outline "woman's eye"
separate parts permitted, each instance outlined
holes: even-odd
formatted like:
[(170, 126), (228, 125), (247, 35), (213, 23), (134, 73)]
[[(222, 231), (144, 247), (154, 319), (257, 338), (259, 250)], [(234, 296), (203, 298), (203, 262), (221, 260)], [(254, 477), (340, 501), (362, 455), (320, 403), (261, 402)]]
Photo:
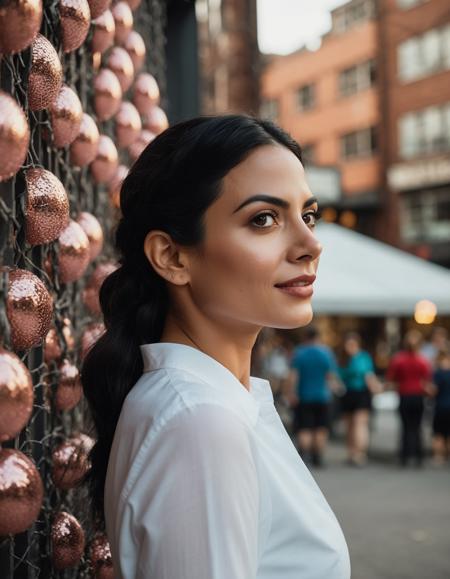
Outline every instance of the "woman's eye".
[[(304, 214), (303, 218), (304, 218), (306, 224), (313, 227), (316, 225), (321, 218), (321, 213), (318, 209), (317, 211), (311, 211), (305, 214)], [(307, 222), (305, 219), (306, 217), (308, 220)]]
[(253, 218), (251, 222), (253, 224), (257, 227), (260, 228), (267, 228), (273, 226), (276, 222), (275, 215), (269, 212), (264, 212), (266, 213), (261, 213)]

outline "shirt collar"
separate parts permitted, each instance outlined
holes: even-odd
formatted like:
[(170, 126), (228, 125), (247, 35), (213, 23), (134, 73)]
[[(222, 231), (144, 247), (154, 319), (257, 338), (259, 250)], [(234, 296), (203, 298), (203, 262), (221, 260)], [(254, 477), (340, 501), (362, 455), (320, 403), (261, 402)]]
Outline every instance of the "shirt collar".
[(228, 399), (248, 416), (252, 425), (256, 424), (259, 412), (258, 394), (261, 390), (261, 382), (266, 382), (254, 377), (250, 377), (250, 391), (236, 378), (232, 372), (211, 356), (193, 347), (184, 344), (163, 342), (140, 345), (143, 361), (143, 371), (146, 372), (164, 368), (173, 368), (186, 371), (206, 382), (215, 388), (225, 391)]

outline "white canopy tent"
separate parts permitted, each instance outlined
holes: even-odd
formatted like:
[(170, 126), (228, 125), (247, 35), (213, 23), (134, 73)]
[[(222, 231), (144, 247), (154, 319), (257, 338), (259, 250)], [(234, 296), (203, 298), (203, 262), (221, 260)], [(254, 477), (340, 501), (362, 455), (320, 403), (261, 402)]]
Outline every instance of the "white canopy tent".
[(317, 236), (324, 247), (320, 260), (317, 279), (314, 285), (313, 306), (315, 314), (377, 316), (414, 316), (415, 306), (421, 300), (429, 300), (436, 305), (438, 315), (450, 314), (450, 270), (427, 261), (369, 237), (332, 223), (322, 223), (317, 226)]

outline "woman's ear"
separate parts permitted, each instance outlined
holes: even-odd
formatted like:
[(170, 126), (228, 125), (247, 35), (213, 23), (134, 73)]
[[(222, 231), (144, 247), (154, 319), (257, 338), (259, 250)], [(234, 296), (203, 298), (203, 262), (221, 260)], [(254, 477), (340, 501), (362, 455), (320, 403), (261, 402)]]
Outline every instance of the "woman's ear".
[(171, 239), (170, 235), (163, 231), (159, 230), (152, 230), (146, 236), (144, 242), (144, 253), (155, 271), (167, 281), (176, 285), (185, 285), (189, 280), (188, 260), (177, 244)]

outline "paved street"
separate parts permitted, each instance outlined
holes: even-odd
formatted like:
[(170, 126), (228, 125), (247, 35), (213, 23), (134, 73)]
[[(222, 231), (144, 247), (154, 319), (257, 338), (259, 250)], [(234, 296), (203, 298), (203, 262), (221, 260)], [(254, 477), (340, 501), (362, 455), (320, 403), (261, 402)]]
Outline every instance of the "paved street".
[[(374, 423), (371, 447), (372, 461), (365, 469), (357, 469), (343, 465), (345, 452), (339, 440), (331, 444), (328, 453), (328, 467), (322, 470), (313, 469), (313, 474), (328, 500), (340, 522), (348, 543), (352, 564), (352, 579), (450, 579), (450, 467), (438, 468), (431, 466), (428, 460), (422, 471), (411, 467), (403, 471), (393, 462), (397, 439), (397, 424), (395, 412), (380, 411)], [(427, 431), (429, 442), (429, 427)]]

